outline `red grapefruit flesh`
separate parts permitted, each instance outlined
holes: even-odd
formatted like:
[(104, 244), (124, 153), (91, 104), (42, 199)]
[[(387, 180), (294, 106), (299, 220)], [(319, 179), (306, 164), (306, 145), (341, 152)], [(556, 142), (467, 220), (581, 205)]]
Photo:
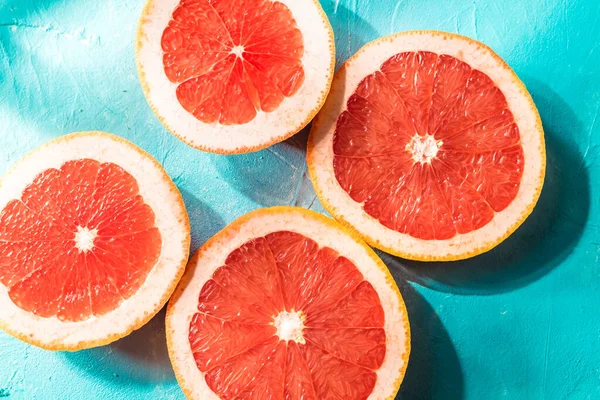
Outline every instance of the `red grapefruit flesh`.
[[(489, 49), (478, 43), (455, 35), (427, 32), (410, 32), (382, 39), (366, 46), (351, 59), (334, 80), (331, 103), (327, 111), (333, 113), (333, 117), (316, 118), (309, 146), (308, 160), (317, 191), (332, 214), (358, 228), (374, 245), (396, 254), (418, 259), (451, 259), (481, 252), (492, 247), (518, 226), (535, 205), (543, 182), (545, 154), (541, 127), (535, 106), (512, 71)], [(498, 227), (500, 213), (506, 216), (507, 227)], [(458, 255), (430, 254), (436, 250)], [(447, 245), (440, 247), (433, 244), (446, 241)], [(527, 167), (531, 173), (523, 177)]]
[[(170, 294), (169, 289), (157, 289), (153, 296), (138, 300), (142, 286), (153, 286), (152, 274), (164, 268), (162, 258), (169, 253), (180, 265), (171, 265), (165, 277), (173, 286), (179, 278), (187, 250), (175, 247), (163, 235), (184, 224), (179, 236), (186, 242), (185, 221), (172, 221), (177, 213), (186, 214), (172, 193), (172, 183), (153, 162), (136, 162), (135, 157), (149, 157), (130, 144), (107, 134), (93, 132), (70, 135), (48, 144), (25, 158), (5, 179), (0, 189), (0, 201), (5, 203), (0, 212), (0, 290), (8, 295), (4, 301), (8, 316), (0, 314), (0, 320), (12, 334), (13, 326), (35, 329), (35, 321), (52, 325), (45, 331), (37, 332), (34, 344), (51, 348), (89, 347), (87, 342), (114, 340), (109, 336), (122, 334), (109, 321), (125, 302), (150, 301), (137, 314), (147, 320), (163, 297)], [(148, 199), (148, 187), (139, 169), (143, 164), (149, 176), (155, 174), (150, 168), (160, 171), (166, 183), (158, 184), (152, 189), (162, 192), (175, 208), (173, 212), (157, 209), (156, 199)], [(107, 330), (105, 338), (89, 339), (85, 334), (74, 343), (62, 343), (61, 335), (73, 334), (87, 325), (94, 324), (97, 331)], [(132, 159), (126, 162), (104, 159), (103, 151), (121, 152)], [(52, 152), (60, 153), (59, 157), (44, 159)], [(139, 322), (123, 328), (128, 331), (138, 326)], [(165, 229), (165, 221), (173, 227)], [(19, 338), (25, 332), (16, 332)], [(28, 184), (26, 176), (32, 176)], [(69, 333), (69, 326), (75, 329)]]
[(304, 81), (304, 69), (301, 61), (304, 51), (303, 37), (288, 7), (278, 1), (262, 0), (239, 1), (223, 0), (181, 2), (174, 11), (172, 18), (162, 37), (163, 61), (165, 72), (170, 81), (178, 85), (177, 96), (182, 106), (200, 120), (207, 123), (218, 122), (222, 124), (244, 124), (254, 119), (258, 110), (269, 112), (275, 110), (285, 98), (296, 93)]
[(7, 287), (10, 298), (20, 307), (42, 317), (56, 316), (64, 321), (79, 321), (110, 312), (139, 289), (160, 255), (161, 235), (154, 223), (154, 213), (141, 198), (135, 179), (116, 164), (99, 162), (89, 159), (68, 161), (58, 169), (48, 169), (37, 176), (24, 192), (21, 199), (9, 202), (0, 215), (0, 282)]
[[(223, 266), (216, 271), (200, 292), (198, 312), (191, 321), (189, 339), (199, 369), (205, 373), (208, 386), (222, 398), (234, 398), (245, 391), (258, 398), (249, 382), (268, 382), (267, 389), (277, 387), (281, 389), (279, 393), (273, 393), (273, 398), (282, 398), (283, 391), (292, 392), (298, 389), (292, 382), (286, 383), (280, 371), (290, 370), (296, 360), (304, 361), (306, 368), (298, 370), (299, 380), (312, 382), (316, 398), (331, 398), (356, 399), (365, 398), (372, 392), (376, 379), (375, 370), (381, 367), (386, 349), (383, 310), (376, 292), (352, 263), (329, 248), (321, 248), (313, 241), (299, 234), (279, 231), (262, 238), (254, 239), (231, 253)], [(294, 313), (300, 311), (305, 321), (303, 339), (297, 344), (298, 356), (288, 357), (288, 344), (277, 340), (277, 329), (273, 323), (273, 317), (283, 312)], [(375, 321), (357, 319), (355, 314), (365, 309), (383, 317)], [(362, 381), (362, 385), (348, 385), (352, 378)], [(349, 299), (355, 300), (354, 307), (344, 307)], [(332, 319), (337, 324), (331, 328)]]
[(146, 96), (152, 108), (164, 125), (175, 135), (196, 148), (224, 154), (239, 153), (258, 150), (291, 136), (307, 125), (324, 103), (333, 75), (335, 53), (333, 43), (333, 32), (325, 14), (317, 0), (148, 0), (140, 21), (136, 51), (139, 75)]
[[(388, 228), (425, 240), (446, 239), (481, 228), (492, 220), (495, 212), (502, 211), (513, 201), (518, 191), (523, 169), (524, 156), (520, 143), (519, 131), (503, 94), (488, 76), (454, 57), (421, 51), (400, 53), (387, 60), (378, 71), (364, 78), (348, 101), (346, 110), (340, 115), (334, 136), (334, 171), (339, 183), (356, 202), (364, 202), (364, 210)], [(431, 143), (435, 156), (427, 156), (420, 147), (420, 159), (414, 160), (410, 147), (425, 146)], [(366, 173), (372, 180), (361, 179)]]
[[(398, 349), (406, 346), (405, 328), (400, 323), (404, 311), (397, 309), (399, 293), (389, 291), (394, 282), (374, 277), (386, 267), (369, 265), (355, 253), (356, 249), (334, 239), (339, 251), (316, 241), (341, 229), (323, 217), (317, 217), (311, 213), (290, 208), (257, 211), (230, 226), (192, 260), (183, 293), (175, 296), (168, 313), (167, 321), (170, 353), (179, 380), (189, 398), (254, 399), (353, 399), (386, 398), (395, 394), (403, 368), (398, 366), (403, 358)], [(297, 219), (296, 224), (308, 224), (303, 233), (279, 229), (281, 219)], [(216, 265), (216, 257), (210, 254), (219, 252), (225, 258), (222, 265)], [(194, 273), (194, 265), (201, 265), (205, 271)], [(362, 270), (352, 259), (362, 261)], [(188, 381), (195, 376), (203, 382)], [(179, 322), (190, 321), (184, 326), (178, 326)], [(235, 244), (245, 236), (247, 241)], [(374, 254), (366, 257), (373, 262)]]

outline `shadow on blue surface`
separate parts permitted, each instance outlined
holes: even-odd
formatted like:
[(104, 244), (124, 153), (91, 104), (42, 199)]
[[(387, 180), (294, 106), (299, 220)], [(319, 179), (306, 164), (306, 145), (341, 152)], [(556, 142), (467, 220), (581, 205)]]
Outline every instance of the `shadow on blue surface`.
[(464, 392), (464, 378), (456, 350), (445, 328), (431, 305), (400, 275), (398, 271), (394, 271), (393, 275), (400, 289), (408, 310), (411, 328), (411, 353), (406, 374), (396, 400), (428, 400), (432, 399), (459, 400), (463, 398)]
[(224, 156), (214, 155), (212, 160), (222, 179), (228, 182), (231, 186), (248, 198), (260, 205), (266, 207), (281, 205), (293, 205), (296, 196), (302, 182), (306, 177), (305, 151), (307, 131), (304, 131), (285, 141), (258, 152), (236, 155)]
[(127, 386), (134, 385), (147, 385), (154, 386), (161, 383), (174, 382), (175, 378), (168, 355), (165, 332), (165, 310), (163, 309), (148, 323), (128, 336), (109, 345), (71, 353), (67, 352), (58, 353), (69, 364), (86, 374), (103, 379), (115, 385)]
[(205, 242), (219, 231), (225, 226), (224, 220), (210, 207), (196, 196), (189, 191), (180, 187), (180, 191), (182, 195), (186, 208), (190, 222), (191, 232), (191, 242), (190, 257)]
[[(109, 345), (73, 353), (60, 353), (69, 364), (89, 374), (103, 379), (112, 383), (127, 386), (133, 384), (154, 386), (161, 383), (175, 381), (167, 350), (165, 332), (165, 310), (163, 309), (147, 324), (130, 335)], [(189, 216), (192, 233), (191, 255), (207, 240), (224, 226), (224, 222), (219, 215), (196, 196), (185, 190), (181, 191)]]
[[(310, 208), (314, 202), (314, 192), (308, 178), (305, 158), (308, 133), (310, 129), (310, 124), (296, 135), (285, 141), (258, 152), (240, 155), (224, 156), (214, 156), (213, 163), (219, 171), (221, 178), (229, 183), (234, 188), (259, 205), (266, 207), (281, 205), (295, 205)], [(330, 20), (335, 34), (337, 68), (366, 43), (378, 37), (377, 31), (367, 22), (339, 2), (330, 0), (326, 0), (321, 3)], [(308, 201), (304, 195), (311, 197)]]
[(568, 105), (546, 85), (534, 80), (528, 80), (528, 87), (540, 111), (545, 130), (547, 151), (547, 167), (545, 184), (535, 210), (520, 228), (510, 237), (490, 252), (464, 261), (424, 263), (400, 259), (380, 252), (381, 257), (392, 271), (401, 270), (411, 281), (435, 290), (459, 294), (472, 294), (485, 295), (510, 291), (528, 284), (542, 277), (555, 267), (571, 253), (578, 243), (586, 223), (590, 205), (589, 177), (585, 161), (571, 138), (584, 134), (582, 125)]
[[(89, 374), (103, 379), (117, 385), (129, 386), (133, 384), (154, 386), (161, 383), (170, 382), (176, 382), (168, 355), (165, 334), (165, 310), (163, 309), (147, 324), (130, 335), (109, 345), (73, 353), (64, 352), (60, 354), (69, 364)], [(210, 237), (224, 227), (224, 222), (219, 215), (195, 195), (182, 188), (181, 192), (189, 215), (192, 234), (191, 255)]]
[(329, 19), (334, 31), (336, 50), (336, 70), (352, 55), (367, 43), (380, 36), (374, 27), (340, 2), (339, 0), (334, 1), (330, 0), (322, 0), (321, 4)]

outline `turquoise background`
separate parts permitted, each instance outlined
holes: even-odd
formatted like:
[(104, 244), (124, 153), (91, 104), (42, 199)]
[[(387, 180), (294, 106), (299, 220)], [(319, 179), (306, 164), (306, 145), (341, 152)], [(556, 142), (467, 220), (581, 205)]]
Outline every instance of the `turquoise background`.
[[(384, 256), (406, 299), (412, 326), (413, 351), (399, 399), (600, 399), (600, 117), (600, 2), (593, 0), (523, 0), (519, 1), (453, 0), (321, 0), (336, 33), (338, 66), (363, 44), (385, 34), (412, 29), (439, 29), (463, 34), (490, 44), (517, 72), (531, 92), (539, 108), (546, 132), (548, 165), (546, 181), (537, 210), (515, 234), (493, 252), (464, 262), (425, 265)], [(248, 155), (224, 157), (195, 151), (168, 134), (147, 106), (135, 73), (133, 37), (144, 0), (0, 0), (0, 173), (28, 151), (50, 139), (72, 131), (103, 130), (122, 135), (148, 151), (162, 163), (183, 194), (190, 215), (194, 250), (213, 234), (240, 215), (258, 207), (289, 204), (322, 211), (308, 178), (304, 158), (306, 132), (264, 151)], [(0, 399), (183, 399), (167, 358), (162, 312), (143, 329), (111, 345), (77, 353), (45, 352), (0, 333)]]

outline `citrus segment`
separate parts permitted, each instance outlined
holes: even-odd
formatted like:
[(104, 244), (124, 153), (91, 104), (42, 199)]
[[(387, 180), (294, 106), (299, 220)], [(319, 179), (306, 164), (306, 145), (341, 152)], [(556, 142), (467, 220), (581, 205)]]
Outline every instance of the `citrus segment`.
[(343, 360), (330, 353), (327, 352), (309, 343), (304, 346), (299, 346), (299, 351), (305, 359), (310, 372), (317, 399), (333, 399), (337, 400), (352, 399), (367, 399), (373, 391), (377, 379), (377, 375), (374, 371)]
[[(394, 247), (379, 245), (396, 254), (416, 254), (412, 258), (435, 258), (433, 241), (446, 241), (443, 252), (468, 254), (475, 250), (461, 249), (459, 244), (480, 241), (475, 248), (484, 248), (490, 235), (503, 237), (514, 225), (500, 229), (497, 220), (499, 212), (509, 214), (505, 225), (531, 211), (527, 204), (535, 204), (543, 180), (544, 158), (543, 134), (535, 106), (512, 71), (489, 49), (478, 43), (456, 35), (431, 32), (410, 32), (380, 39), (366, 46), (347, 62), (336, 77), (331, 98), (323, 115), (316, 119), (309, 142), (308, 160), (310, 172), (320, 197), (333, 214), (345, 221), (350, 220), (373, 243), (395, 241)], [(428, 255), (417, 254), (425, 245)], [(512, 210), (511, 204), (529, 210)], [(520, 192), (530, 200), (519, 199)]]
[[(375, 388), (379, 370), (396, 377), (399, 370), (389, 370), (385, 363), (399, 362), (394, 352), (402, 342), (395, 336), (404, 331), (398, 325), (398, 312), (390, 309), (390, 293), (385, 288), (391, 281), (374, 279), (385, 294), (382, 298), (367, 276), (383, 278), (370, 267), (360, 269), (355, 262), (356, 254), (344, 247), (335, 250), (329, 241), (321, 245), (323, 230), (313, 237), (302, 231), (281, 230), (284, 224), (267, 219), (262, 223), (257, 215), (255, 224), (258, 231), (240, 234), (247, 240), (231, 246), (221, 241), (225, 249), (212, 248), (224, 254), (203, 256), (203, 248), (191, 263), (202, 262), (198, 259), (205, 257), (202, 273), (206, 279), (186, 284), (184, 291), (198, 290), (199, 296), (190, 297), (185, 303), (185, 313), (191, 312), (191, 321), (184, 326), (172, 326), (174, 317), (185, 323), (187, 319), (178, 309), (184, 292), (177, 295), (168, 312), (169, 350), (180, 382), (179, 363), (185, 364), (185, 374), (200, 374), (207, 387), (193, 393), (192, 398), (220, 398), (285, 399), (302, 398), (363, 399), (380, 397)], [(306, 223), (298, 210), (282, 208), (273, 211), (281, 213), (280, 218), (300, 218), (298, 223)], [(322, 221), (315, 219), (312, 223), (325, 229)], [(183, 357), (194, 359), (194, 365), (189, 364)], [(357, 258), (367, 264), (374, 259)], [(389, 331), (391, 326), (400, 328), (399, 332)], [(308, 212), (306, 220), (317, 218)], [(218, 259), (224, 260), (224, 265), (217, 266)], [(177, 344), (172, 343), (176, 333)], [(391, 393), (394, 389), (384, 388)]]
[[(115, 278), (119, 272), (119, 264), (110, 264), (106, 263), (106, 254), (98, 255), (103, 251), (99, 250), (95, 254), (90, 252), (84, 254), (89, 271), (89, 283), (92, 312), (96, 315), (101, 315), (109, 312), (117, 307), (125, 298), (126, 288), (121, 287)], [(125, 279), (119, 279), (120, 282), (131, 282), (136, 283), (135, 279), (131, 279), (131, 277), (125, 277)]]
[(337, 304), (333, 307), (310, 314), (307, 318), (306, 324), (311, 327), (318, 328), (347, 328), (352, 327), (356, 328), (379, 327), (384, 327), (384, 311), (379, 301), (377, 293), (373, 287), (369, 282), (363, 281), (348, 296), (341, 298)]
[(467, 152), (478, 153), (488, 151), (501, 150), (506, 148), (519, 146), (520, 137), (518, 129), (510, 112), (504, 110), (496, 115), (477, 123), (472, 124), (462, 129), (457, 128), (453, 133), (451, 129), (440, 131), (438, 136), (444, 143), (443, 149), (455, 152)]
[[(264, 304), (257, 300), (257, 296), (249, 295), (244, 299), (249, 303), (247, 309), (240, 311), (234, 301), (235, 297), (235, 290), (228, 290), (214, 280), (210, 280), (203, 289), (200, 295), (200, 300), (199, 311), (215, 317), (245, 323), (253, 323), (256, 321), (270, 321), (270, 314), (268, 309), (266, 309)], [(246, 283), (244, 289), (248, 287)]]
[[(165, 270), (162, 257), (165, 251), (175, 264), (163, 277), (166, 284), (178, 279), (187, 250), (163, 236), (163, 232), (170, 232), (176, 240), (186, 243), (185, 224), (180, 203), (175, 205), (174, 211), (164, 212), (148, 192), (146, 180), (160, 176), (168, 184), (152, 181), (153, 190), (162, 193), (169, 202), (180, 200), (172, 194), (172, 184), (153, 160), (145, 161), (146, 155), (130, 144), (107, 134), (91, 132), (71, 135), (51, 142), (28, 156), (5, 177), (0, 188), (0, 293), (6, 293), (0, 314), (1, 325), (12, 334), (15, 325), (19, 328), (15, 333), (21, 337), (23, 329), (35, 329), (36, 323), (45, 326), (27, 339), (43, 347), (67, 348), (105, 343), (139, 326), (132, 318), (147, 319), (161, 307), (155, 303), (170, 292), (165, 288), (159, 289), (152, 299), (152, 293), (142, 295), (147, 303), (120, 323), (132, 325), (121, 327), (110, 320), (126, 303), (135, 305), (139, 296), (154, 287), (152, 276)], [(146, 176), (141, 175), (136, 163), (143, 166)], [(124, 154), (128, 161), (118, 161)], [(118, 157), (105, 157), (110, 153)]]
[(306, 360), (299, 350), (298, 345), (294, 342), (289, 342), (287, 346), (287, 360), (285, 374), (284, 399), (300, 399), (315, 400), (317, 399), (314, 385)]
[[(444, 200), (447, 205), (447, 211), (451, 217), (448, 225), (452, 235), (454, 234), (454, 230), (459, 234), (464, 234), (481, 228), (494, 219), (494, 211), (480, 192), (475, 189), (480, 186), (469, 184), (468, 176), (458, 173), (442, 162), (440, 163), (436, 160), (435, 164), (439, 175), (446, 177), (444, 180), (439, 182), (440, 197)], [(467, 168), (472, 169), (472, 164)], [(443, 160), (442, 155), (439, 160)], [(464, 216), (470, 216), (466, 219)]]
[(287, 346), (281, 341), (261, 367), (256, 376), (237, 397), (237, 399), (262, 400), (279, 399), (283, 398), (286, 373)]
[[(524, 154), (521, 146), (514, 146), (504, 149), (479, 153), (457, 152), (441, 152), (440, 160), (455, 172), (457, 176), (468, 183), (472, 188), (476, 188), (477, 191), (495, 212), (499, 212), (506, 208), (515, 197), (518, 192), (524, 166)], [(453, 173), (449, 172), (449, 176)]]
[[(2, 283), (9, 288), (9, 295), (12, 301), (20, 308), (27, 311), (35, 310), (37, 315), (44, 317), (56, 315), (59, 311), (63, 299), (62, 292), (65, 285), (60, 278), (64, 278), (63, 270), (69, 271), (72, 267), (76, 260), (77, 254), (72, 245), (67, 245), (58, 243), (58, 246), (53, 246), (47, 262), (31, 268), (31, 272), (26, 275), (14, 279), (10, 287), (3, 281)], [(5, 252), (5, 257), (9, 259), (9, 270), (20, 271), (20, 265), (15, 263), (10, 268), (10, 260), (12, 253)], [(45, 283), (41, 288), (38, 282)], [(16, 251), (23, 251), (23, 247)], [(72, 295), (76, 294), (76, 290), (74, 290)], [(74, 302), (76, 308), (78, 302)], [(35, 256), (33, 252), (30, 257)]]
[[(386, 61), (381, 66), (382, 76), (389, 82), (396, 93), (399, 100), (407, 109), (407, 115), (410, 115), (414, 128), (419, 135), (424, 135), (428, 133), (428, 129), (429, 112), (431, 101), (434, 80), (438, 63), (438, 55), (430, 52), (405, 52), (393, 56)], [(377, 97), (378, 93), (374, 91), (373, 95)], [(413, 132), (409, 131), (407, 133), (411, 134)]]
[(342, 329), (312, 328), (310, 326), (305, 329), (305, 335), (306, 341), (316, 346), (342, 360), (350, 362), (366, 368), (375, 370), (381, 367), (386, 351), (386, 344), (385, 332), (383, 328), (344, 328)]
[[(256, 302), (257, 306), (262, 305), (265, 309), (266, 314), (271, 315), (284, 307), (284, 292), (281, 286), (281, 281), (274, 256), (266, 238), (260, 238), (246, 244), (230, 254), (226, 261), (227, 270), (231, 272), (230, 276), (237, 274), (244, 279), (236, 280), (234, 288), (239, 287), (245, 284), (250, 285), (243, 288), (240, 292), (246, 292), (251, 296), (257, 296)], [(247, 304), (255, 304), (248, 301)]]
[(318, 313), (337, 306), (345, 297), (350, 295), (354, 289), (364, 281), (362, 275), (350, 261), (344, 257), (339, 257), (323, 271), (321, 277), (318, 271), (307, 271), (307, 273), (320, 278), (314, 278), (316, 283), (312, 292), (306, 294), (306, 299), (304, 303), (297, 306), (305, 310), (307, 314)]
[[(446, 121), (456, 119), (458, 109), (455, 107), (462, 102), (472, 72), (472, 68), (466, 63), (454, 57), (443, 54), (441, 54), (436, 69), (436, 73), (434, 78), (427, 131), (432, 135), (443, 134), (447, 131)], [(439, 132), (440, 127), (445, 126), (444, 132)]]
[(349, 292), (362, 281), (362, 276), (350, 262), (328, 248), (320, 249), (315, 242), (303, 236), (290, 232), (278, 232), (267, 236), (271, 251), (275, 257), (277, 267), (281, 278), (286, 310), (318, 310), (330, 306), (345, 292)]
[(233, 357), (207, 371), (205, 377), (207, 385), (222, 399), (234, 399), (255, 380), (260, 376), (261, 371), (266, 364), (274, 357), (277, 352), (278, 342), (274, 336), (251, 348), (247, 351)]
[(213, 368), (229, 359), (244, 353), (252, 349), (256, 346), (264, 342), (275, 334), (275, 328), (266, 324), (258, 324), (233, 322), (212, 317), (202, 313), (197, 313), (190, 323), (190, 344), (199, 368), (205, 371)]

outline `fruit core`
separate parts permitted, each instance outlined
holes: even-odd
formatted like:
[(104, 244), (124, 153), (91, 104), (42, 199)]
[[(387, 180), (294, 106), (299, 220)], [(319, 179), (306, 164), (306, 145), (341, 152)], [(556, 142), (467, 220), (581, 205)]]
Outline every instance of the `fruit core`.
[(243, 58), (244, 46), (240, 45), (236, 45), (238, 46), (234, 46), (231, 50), (231, 53), (235, 55), (240, 58)]
[(75, 247), (81, 252), (86, 252), (92, 250), (94, 247), (94, 241), (98, 234), (98, 229), (91, 229), (84, 227), (78, 226), (75, 235)]
[(303, 334), (305, 316), (302, 311), (297, 312), (293, 311), (294, 312), (281, 311), (274, 319), (273, 324), (277, 330), (277, 336), (284, 341), (293, 341), (304, 344), (306, 343), (304, 339)]
[(436, 141), (433, 135), (429, 135), (421, 136), (416, 134), (406, 146), (406, 150), (411, 154), (413, 160), (422, 164), (431, 162), (433, 158), (435, 158), (439, 150), (443, 143), (441, 140)]

